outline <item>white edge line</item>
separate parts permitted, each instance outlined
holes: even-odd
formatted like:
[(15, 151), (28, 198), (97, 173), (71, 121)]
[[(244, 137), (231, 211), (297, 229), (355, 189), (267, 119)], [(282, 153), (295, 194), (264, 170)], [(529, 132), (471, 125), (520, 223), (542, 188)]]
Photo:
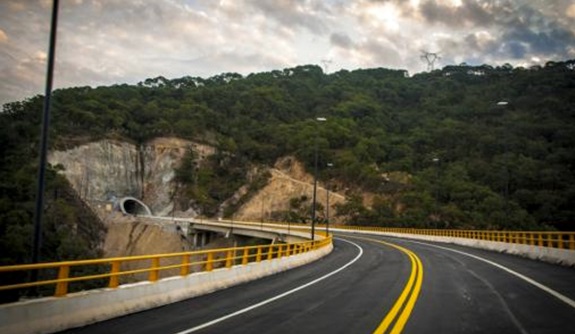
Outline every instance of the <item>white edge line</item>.
[(194, 332), (208, 327), (245, 313), (280, 299), (317, 283), (334, 275), (345, 269), (357, 261), (363, 254), (363, 249), (357, 244), (353, 242), (338, 238), (337, 239), (351, 244), (355, 246), (359, 249), (358, 255), (348, 263), (336, 270), (314, 280), (298, 287), (258, 303), (232, 313), (227, 315), (197, 326), (186, 330), (175, 333), (176, 334), (186, 334)]
[(567, 304), (573, 308), (575, 308), (575, 301), (564, 295), (534, 280), (526, 276), (497, 263), (478, 256), (461, 251), (441, 246), (415, 241), (408, 241), (415, 243), (438, 248), (450, 251), (471, 257), (480, 261), (487, 263), (507, 272), (542, 290), (557, 298), (563, 302)]

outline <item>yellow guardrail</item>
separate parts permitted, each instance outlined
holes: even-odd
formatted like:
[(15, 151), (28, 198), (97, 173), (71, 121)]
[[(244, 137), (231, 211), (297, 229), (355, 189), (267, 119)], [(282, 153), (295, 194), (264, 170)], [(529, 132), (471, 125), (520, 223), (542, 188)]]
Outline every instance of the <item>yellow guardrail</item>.
[[(451, 237), (471, 239), (517, 244), (521, 244), (542, 247), (575, 250), (575, 232), (545, 231), (506, 231), (484, 230), (470, 230), (436, 229), (403, 228), (389, 227), (366, 226), (333, 224), (329, 224), (330, 229), (366, 231), (389, 233), (409, 234), (446, 237)], [(309, 230), (310, 224), (292, 223), (281, 223), (269, 223), (267, 224), (282, 225), (284, 229), (289, 225), (293, 231), (302, 231)], [(326, 224), (316, 224), (316, 234), (326, 235)]]
[[(217, 268), (229, 268), (234, 265), (240, 265), (298, 254), (324, 247), (332, 242), (331, 236), (320, 240), (283, 244), (262, 245), (164, 254), (99, 259), (7, 266), (0, 266), (0, 275), (19, 272), (45, 271), (49, 274), (39, 274), (42, 280), (0, 286), (0, 291), (50, 286), (54, 289), (53, 296), (64, 296), (69, 293), (69, 284), (78, 282), (101, 280), (106, 281), (102, 287), (115, 288), (125, 282), (148, 281), (155, 282), (161, 278), (173, 276), (185, 276), (195, 272), (211, 271)], [(329, 226), (334, 229), (433, 236), (462, 238), (563, 249), (575, 250), (575, 232), (537, 231), (501, 231), (424, 229), (342, 225), (338, 224)], [(270, 225), (282, 225), (293, 230), (309, 230), (309, 225), (299, 224), (274, 223)], [(97, 274), (82, 274), (87, 267), (98, 267)], [(325, 225), (318, 224), (315, 231), (319, 235), (325, 235)], [(243, 222), (246, 226), (256, 224)]]
[[(50, 286), (54, 288), (54, 296), (65, 296), (69, 290), (69, 284), (75, 282), (99, 280), (107, 280), (106, 287), (111, 288), (117, 288), (120, 284), (121, 278), (129, 276), (142, 275), (146, 276), (138, 280), (155, 282), (164, 277), (177, 276), (183, 276), (202, 271), (208, 272), (218, 268), (229, 268), (235, 265), (245, 265), (249, 263), (275, 259), (303, 253), (321, 248), (330, 244), (333, 240), (329, 237), (319, 240), (294, 243), (263, 245), (206, 250), (164, 254), (96, 259), (90, 260), (71, 261), (7, 266), (0, 266), (0, 274), (20, 272), (45, 271), (52, 273), (52, 277), (45, 277), (37, 281), (0, 286), (0, 291)], [(94, 267), (100, 268), (101, 273), (85, 275), (72, 273), (82, 272), (81, 268)], [(137, 263), (139, 268), (131, 269), (126, 269), (127, 265)], [(50, 274), (44, 274), (37, 277), (50, 276)]]
[(575, 232), (539, 231), (501, 231), (479, 230), (455, 230), (433, 229), (397, 228), (392, 228), (365, 226), (335, 225), (333, 228), (348, 230), (370, 231), (377, 232), (424, 235), (431, 236), (463, 238), (489, 241), (545, 247), (563, 249), (575, 250)]

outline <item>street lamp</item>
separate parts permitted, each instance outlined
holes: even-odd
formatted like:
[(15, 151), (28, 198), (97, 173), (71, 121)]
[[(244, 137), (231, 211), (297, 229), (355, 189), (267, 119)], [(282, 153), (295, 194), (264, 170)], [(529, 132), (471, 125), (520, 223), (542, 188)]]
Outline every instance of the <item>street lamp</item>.
[[(32, 250), (32, 257), (31, 262), (36, 263), (40, 262), (40, 256), (42, 229), (42, 224), (44, 205), (45, 177), (47, 161), (47, 147), (49, 127), (52, 89), (56, 43), (59, 1), (53, 0), (49, 46), (47, 62), (47, 71), (44, 100), (40, 144), (40, 148), (36, 197), (36, 203), (34, 215), (34, 230)], [(31, 281), (37, 281), (37, 270), (32, 271)]]
[[(437, 217), (435, 218), (438, 219), (439, 217), (439, 192), (440, 188), (439, 181), (439, 165), (440, 159), (436, 157), (432, 159), (432, 160), (435, 165), (436, 170), (435, 189), (435, 203), (436, 209), (435, 207)], [(435, 222), (435, 227), (437, 230), (437, 219)]]
[[(326, 236), (329, 236), (329, 196), (330, 192), (329, 187), (329, 183), (327, 183), (326, 186)], [(331, 168), (334, 165), (331, 163), (327, 163), (327, 167)]]
[[(318, 163), (318, 146), (317, 139), (318, 135), (316, 130), (316, 134), (314, 140), (314, 177), (313, 190), (312, 213), (312, 221), (311, 236), (311, 240), (314, 241), (315, 239), (315, 233), (316, 211), (316, 207), (317, 185)], [(316, 120), (318, 122), (325, 122), (327, 119), (323, 117), (317, 117)]]
[[(505, 183), (503, 191), (504, 191), (505, 209), (506, 224), (508, 224), (509, 216), (509, 178), (510, 174), (509, 169), (508, 145), (507, 138), (503, 138), (504, 148), (504, 165), (505, 163), (504, 170), (504, 183)], [(497, 106), (505, 109), (509, 106), (509, 102), (504, 100), (496, 103)], [(504, 124), (502, 121), (501, 123), (502, 127)], [(505, 137), (509, 137), (506, 134)], [(505, 133), (507, 134), (507, 130)]]

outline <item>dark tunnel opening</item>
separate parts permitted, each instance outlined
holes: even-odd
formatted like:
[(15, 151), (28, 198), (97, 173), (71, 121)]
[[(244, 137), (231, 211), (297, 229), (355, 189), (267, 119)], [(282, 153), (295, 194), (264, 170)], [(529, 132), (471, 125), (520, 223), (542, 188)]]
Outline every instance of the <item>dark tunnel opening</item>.
[(122, 205), (121, 208), (124, 213), (132, 215), (151, 215), (151, 212), (149, 208), (143, 203), (136, 199), (127, 198), (122, 201)]

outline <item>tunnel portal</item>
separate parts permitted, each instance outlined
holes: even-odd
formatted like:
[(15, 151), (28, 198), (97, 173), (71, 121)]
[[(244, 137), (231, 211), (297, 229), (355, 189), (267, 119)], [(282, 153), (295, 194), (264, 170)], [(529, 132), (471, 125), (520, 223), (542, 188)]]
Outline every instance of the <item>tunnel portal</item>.
[(141, 216), (152, 216), (152, 213), (149, 207), (144, 203), (136, 198), (132, 197), (125, 197), (120, 200), (120, 208), (123, 213), (132, 215)]

